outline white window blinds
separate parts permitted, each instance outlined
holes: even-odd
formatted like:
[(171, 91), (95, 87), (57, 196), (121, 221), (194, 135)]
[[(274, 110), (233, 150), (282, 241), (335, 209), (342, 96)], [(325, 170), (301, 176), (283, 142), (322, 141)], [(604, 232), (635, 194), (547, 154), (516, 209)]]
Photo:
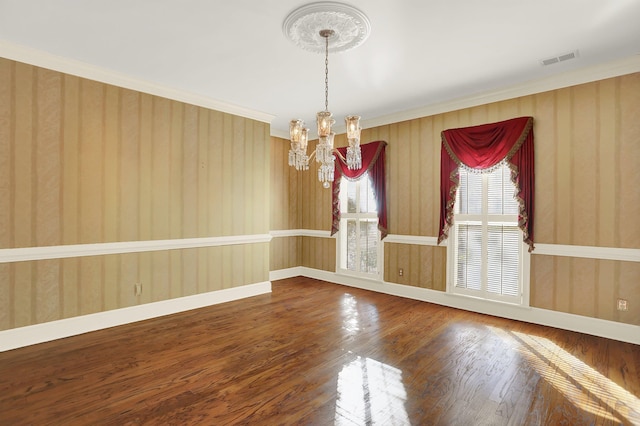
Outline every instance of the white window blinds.
[(339, 268), (344, 272), (378, 277), (380, 272), (380, 251), (381, 245), (378, 227), (377, 207), (371, 183), (368, 174), (364, 174), (359, 180), (351, 181), (343, 178), (341, 182), (340, 195), (340, 206), (341, 214), (339, 254)]
[(522, 235), (517, 225), (518, 202), (514, 198), (515, 189), (510, 177), (510, 170), (506, 165), (502, 165), (492, 172), (484, 174), (473, 173), (463, 168), (459, 168), (459, 185), (454, 213), (453, 242), (453, 254), (455, 259), (453, 279), (453, 292), (516, 303), (522, 303), (521, 277)]

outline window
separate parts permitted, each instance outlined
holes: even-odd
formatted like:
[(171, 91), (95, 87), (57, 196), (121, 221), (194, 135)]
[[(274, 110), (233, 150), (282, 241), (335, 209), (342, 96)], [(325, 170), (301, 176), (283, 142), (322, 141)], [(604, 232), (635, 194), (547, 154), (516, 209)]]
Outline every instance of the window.
[(341, 213), (340, 217), (338, 253), (338, 267), (341, 273), (353, 274), (369, 278), (379, 279), (381, 270), (381, 250), (382, 246), (378, 229), (378, 220), (377, 209), (371, 182), (367, 172), (356, 180), (341, 179), (339, 204)]
[(483, 174), (474, 173), (463, 167), (459, 168), (459, 185), (454, 210), (454, 222), (450, 236), (448, 249), (449, 269), (449, 292), (512, 303), (528, 305), (528, 282), (529, 254), (526, 246), (522, 241), (522, 232), (518, 226), (518, 203), (514, 196), (515, 187), (511, 181), (509, 168), (503, 163), (492, 172)]

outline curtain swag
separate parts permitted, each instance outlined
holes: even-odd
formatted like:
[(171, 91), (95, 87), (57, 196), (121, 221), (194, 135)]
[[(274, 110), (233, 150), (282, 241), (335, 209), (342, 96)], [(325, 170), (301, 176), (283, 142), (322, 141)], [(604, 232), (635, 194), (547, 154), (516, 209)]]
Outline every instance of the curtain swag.
[(373, 190), (376, 201), (378, 214), (378, 228), (381, 233), (381, 239), (383, 239), (388, 235), (387, 226), (387, 213), (386, 190), (385, 167), (385, 150), (387, 143), (384, 141), (376, 141), (360, 145), (362, 158), (362, 168), (355, 170), (350, 170), (342, 160), (346, 155), (347, 147), (337, 148), (338, 154), (336, 163), (336, 174), (332, 186), (332, 224), (331, 235), (333, 235), (339, 230), (340, 216), (339, 195), (341, 179), (356, 180), (360, 178), (365, 172), (369, 172)]
[(449, 229), (453, 223), (453, 209), (459, 184), (458, 167), (466, 167), (476, 172), (487, 173), (504, 162), (509, 166), (512, 181), (516, 187), (515, 196), (519, 204), (518, 225), (524, 235), (523, 240), (529, 247), (529, 253), (534, 249), (533, 221), (534, 215), (534, 150), (533, 117), (520, 117), (505, 121), (464, 128), (450, 129), (442, 132), (441, 164), (440, 225), (438, 244), (448, 237)]

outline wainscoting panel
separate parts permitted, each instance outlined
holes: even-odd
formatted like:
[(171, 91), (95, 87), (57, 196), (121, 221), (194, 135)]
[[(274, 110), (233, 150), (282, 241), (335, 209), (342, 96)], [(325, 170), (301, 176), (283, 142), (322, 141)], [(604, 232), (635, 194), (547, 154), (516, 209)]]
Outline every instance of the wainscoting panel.
[[(385, 259), (385, 281), (389, 282), (441, 291), (446, 291), (446, 247), (429, 246), (423, 245), (409, 244), (385, 243), (384, 251)], [(400, 275), (400, 269), (402, 269), (402, 275)]]
[[(245, 285), (268, 280), (269, 242), (249, 244), (153, 251), (4, 263), (0, 267), (4, 288), (13, 292), (14, 297), (5, 302), (9, 309), (2, 309), (2, 329), (8, 329), (154, 302)], [(141, 294), (135, 295), (135, 284), (141, 285)], [(243, 259), (253, 259), (249, 263)]]
[[(533, 255), (531, 261), (531, 305), (540, 308), (637, 325), (640, 325), (640, 262), (634, 262), (580, 258), (561, 256)], [(617, 311), (617, 299), (626, 299), (630, 307), (628, 311)]]

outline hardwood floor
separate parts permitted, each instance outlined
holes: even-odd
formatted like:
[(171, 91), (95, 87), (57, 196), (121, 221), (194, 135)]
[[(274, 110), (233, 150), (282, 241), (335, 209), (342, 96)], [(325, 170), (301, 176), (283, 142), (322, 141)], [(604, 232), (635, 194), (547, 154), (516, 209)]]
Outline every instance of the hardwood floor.
[(315, 425), (471, 425), (640, 424), (640, 346), (468, 312), (300, 277), (273, 282), (274, 293), (0, 353), (0, 425), (188, 424)]

